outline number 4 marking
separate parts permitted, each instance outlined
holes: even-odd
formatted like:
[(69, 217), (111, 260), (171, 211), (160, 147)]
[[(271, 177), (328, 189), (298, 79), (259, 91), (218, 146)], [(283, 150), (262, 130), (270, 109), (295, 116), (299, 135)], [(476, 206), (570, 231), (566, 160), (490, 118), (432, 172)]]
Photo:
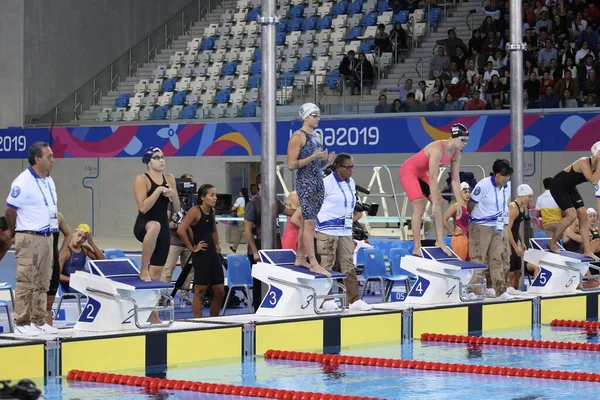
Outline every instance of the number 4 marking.
[(455, 285), (447, 292), (446, 293), (447, 297), (449, 298), (452, 294), (454, 290), (456, 287), (456, 285)]

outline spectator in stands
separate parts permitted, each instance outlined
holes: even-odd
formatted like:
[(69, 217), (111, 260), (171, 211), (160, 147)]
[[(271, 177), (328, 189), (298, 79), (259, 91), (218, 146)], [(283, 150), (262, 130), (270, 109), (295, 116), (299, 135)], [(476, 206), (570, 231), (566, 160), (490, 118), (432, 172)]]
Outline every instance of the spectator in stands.
[(428, 88), (425, 81), (421, 80), (418, 84), (418, 88), (415, 92), (415, 100), (420, 101), (425, 101), (431, 97), (431, 94), (432, 88)]
[(488, 103), (492, 101), (492, 99), (497, 98), (500, 100), (500, 104), (503, 104), (505, 100), (505, 89), (504, 85), (500, 82), (499, 75), (495, 73), (492, 77), (490, 82), (486, 84), (486, 94), (488, 101)]
[(581, 42), (581, 48), (576, 52), (575, 59), (575, 64), (580, 65), (580, 61), (585, 58), (588, 57), (592, 58), (592, 61), (596, 59), (596, 57), (593, 51), (589, 48), (588, 44), (589, 43), (585, 40)]
[(541, 11), (540, 16), (536, 23), (535, 28), (536, 32), (539, 34), (542, 28), (546, 28), (548, 33), (551, 34), (552, 32), (553, 25), (552, 21), (548, 18), (548, 14), (547, 11)]
[(523, 89), (528, 92), (529, 98), (533, 99), (537, 99), (539, 98), (540, 90), (540, 83), (535, 72), (531, 72), (529, 75), (529, 79), (524, 82)]
[(501, 18), (501, 12), (500, 8), (496, 5), (496, 1), (494, 0), (490, 0), (488, 4), (484, 7), (483, 8), (484, 11), (487, 16), (486, 19), (486, 23), (488, 18), (492, 20), (492, 22)]
[(456, 54), (455, 56), (451, 58), (451, 63), (452, 62), (456, 63), (457, 67), (457, 69), (463, 71), (465, 70), (465, 66), (468, 59), (464, 52), (464, 47), (460, 46), (456, 48)]
[(588, 22), (588, 27), (589, 25), (590, 24), (596, 24), (600, 18), (600, 11), (594, 2), (590, 2), (587, 8), (585, 9), (584, 14), (585, 18)]
[[(596, 100), (597, 96), (594, 94), (589, 94), (586, 99), (586, 103), (582, 106), (587, 108), (590, 107), (596, 107)], [(599, 208), (600, 210), (600, 207)]]
[(548, 237), (551, 237), (556, 229), (562, 217), (562, 212), (556, 203), (549, 190), (553, 177), (547, 177), (542, 181), (544, 189), (544, 191), (538, 198), (536, 202), (535, 209), (532, 213), (532, 217), (539, 218), (541, 221), (541, 227)]
[(402, 102), (406, 102), (408, 93), (415, 93), (415, 89), (413, 87), (413, 82), (411, 78), (405, 80), (404, 86), (399, 89), (399, 97)]
[(578, 38), (579, 38), (580, 33), (585, 32), (587, 27), (588, 23), (584, 18), (583, 20), (583, 15), (580, 11), (576, 16), (571, 25), (571, 39), (574, 40)]
[(588, 44), (589, 48), (592, 52), (596, 53), (598, 48), (597, 44), (598, 40), (598, 36), (595, 30), (595, 24), (588, 24), (585, 31), (581, 32), (578, 38), (577, 43), (583, 43), (585, 40)]
[(524, 60), (525, 62), (524, 71), (523, 75), (526, 77), (529, 77), (532, 73), (536, 74), (536, 82), (537, 80), (538, 69), (535, 67), (533, 65), (531, 61), (527, 59), (528, 60)]
[(259, 190), (258, 185), (256, 184), (251, 184), (250, 186), (250, 190), (251, 196), (249, 197), (252, 197), (258, 194)]
[(405, 108), (406, 112), (423, 112), (427, 111), (427, 108), (423, 101), (415, 101), (415, 94), (410, 92), (407, 96), (407, 101), (405, 105)]
[(431, 59), (429, 76), (431, 80), (432, 79), (442, 76), (445, 71), (449, 70), (450, 66), (450, 58), (445, 52), (445, 48), (442, 46), (438, 46), (438, 53)]
[(559, 108), (559, 103), (560, 99), (559, 96), (554, 94), (552, 86), (546, 86), (545, 89), (545, 94), (540, 97), (540, 108), (544, 109), (549, 108)]
[(351, 49), (347, 54), (342, 60), (338, 69), (341, 75), (344, 80), (346, 85), (350, 90), (351, 95), (355, 94), (354, 93), (354, 88), (356, 85), (356, 76), (355, 72), (358, 61), (355, 57), (355, 52)]
[(491, 31), (490, 32), (489, 31), (482, 47), (482, 54), (487, 58), (488, 58), (495, 53), (499, 46), (499, 40), (496, 35), (495, 32)]
[(552, 30), (556, 42), (566, 39), (568, 42), (569, 35), (568, 26), (567, 28), (566, 18), (562, 17), (556, 13), (553, 19)]
[(365, 86), (372, 86), (373, 81), (374, 77), (374, 70), (372, 65), (366, 57), (364, 52), (359, 53), (358, 62), (355, 68), (355, 73), (356, 77), (355, 80), (358, 85), (359, 91), (360, 93)]
[(585, 1), (579, 0), (575, 0), (569, 4), (568, 9), (570, 14), (573, 15), (580, 16), (577, 14), (581, 14), (582, 15), (582, 17), (585, 10)]
[(540, 50), (544, 48), (547, 40), (552, 40), (552, 39), (548, 33), (546, 28), (542, 28), (542, 29), (539, 36), (536, 37), (538, 37), (538, 41), (537, 42), (536, 47)]
[(483, 110), (485, 110), (486, 106), (486, 103), (480, 99), (480, 93), (478, 90), (474, 90), (472, 94), (472, 98), (466, 103), (465, 108), (466, 111)]
[(579, 105), (576, 99), (572, 97), (570, 89), (567, 88), (563, 90), (563, 91), (559, 105), (560, 108), (577, 108), (580, 106)]
[(566, 62), (566, 58), (570, 58), (573, 60), (575, 59), (575, 55), (576, 53), (571, 46), (571, 45), (568, 39), (564, 39), (562, 42), (562, 47), (559, 51), (558, 54), (558, 59), (563, 66)]
[(472, 95), (475, 91), (479, 92), (481, 98), (484, 102), (485, 104), (485, 98), (484, 85), (482, 84), (480, 75), (473, 75), (471, 81), (471, 82), (468, 86), (468, 96), (472, 96)]
[(526, 48), (524, 52), (523, 57), (524, 61), (530, 61), (533, 66), (537, 69), (536, 62), (537, 64), (536, 46), (531, 43), (526, 43)]
[(483, 75), (483, 82), (486, 83), (490, 81), (494, 75), (499, 75), (498, 71), (493, 68), (493, 63), (489, 60), (486, 64), (486, 69)]
[(467, 62), (466, 72), (465, 76), (467, 84), (471, 82), (472, 82), (472, 77), (475, 75), (479, 75), (479, 71), (475, 68), (475, 64), (473, 60), (471, 59), (470, 58)]
[(390, 104), (389, 105), (387, 101), (387, 97), (384, 93), (379, 96), (379, 104), (377, 104), (374, 110), (375, 113), (387, 113), (392, 112), (392, 108)]
[(571, 75), (572, 79), (577, 80), (578, 73), (578, 69), (577, 68), (574, 64), (573, 58), (568, 57), (570, 58), (566, 58), (566, 62), (562, 64), (561, 73), (562, 76), (559, 78), (563, 78), (565, 77), (565, 73), (567, 70), (571, 72)]
[(536, 19), (539, 20), (544, 12), (546, 13), (548, 12), (548, 8), (544, 5), (542, 5), (541, 0), (540, 2), (539, 0), (535, 2), (535, 7), (533, 11)]
[(540, 51), (538, 55), (538, 67), (544, 69), (549, 68), (551, 60), (558, 58), (558, 51), (552, 45), (552, 41), (548, 38), (545, 43), (545, 48)]
[(505, 71), (507, 71), (508, 60), (508, 56), (504, 56), (502, 51), (501, 50), (497, 50), (494, 54), (494, 56), (490, 56), (487, 61), (491, 61), (494, 70), (498, 71), (499, 75), (504, 75)]
[(477, 53), (481, 53), (482, 48), (484, 40), (481, 36), (480, 32), (478, 29), (474, 29), (476, 30), (473, 30), (471, 39), (469, 41), (468, 53), (469, 57), (474, 55), (473, 50), (477, 50)]
[(427, 104), (427, 111), (443, 111), (444, 109), (444, 104), (441, 100), (441, 96), (439, 92), (434, 92), (433, 95), (433, 100)]
[(493, 110), (502, 110), (503, 108), (502, 102), (499, 97), (492, 97), (490, 102), (489, 104), (491, 105), (490, 109)]
[(450, 70), (445, 73), (444, 76), (444, 81), (446, 85), (449, 85), (451, 81), (455, 78), (459, 80), (457, 81), (461, 83), (466, 83), (466, 79), (465, 74), (462, 70), (459, 70), (457, 65), (455, 62), (451, 62), (450, 66)]
[(589, 55), (584, 58), (583, 64), (579, 66), (578, 72), (578, 76), (580, 81), (585, 81), (588, 77), (590, 71), (593, 70), (597, 73), (594, 66), (594, 58), (590, 55)]
[(433, 94), (437, 92), (438, 93), (440, 93), (440, 98), (445, 98), (445, 96), (447, 92), (447, 90), (443, 82), (440, 78), (436, 78), (434, 82), (434, 85), (430, 93), (431, 98), (430, 96), (427, 100), (427, 102), (429, 102), (433, 100)]
[(555, 84), (555, 81), (554, 81), (550, 72), (546, 71), (545, 71), (540, 82), (539, 89), (539, 94), (542, 95), (545, 91), (546, 86), (550, 86), (554, 88)]
[[(471, 214), (471, 222), (469, 240), (469, 255), (474, 263), (487, 265), (486, 275), (491, 277), (486, 281), (494, 290), (494, 295), (498, 296), (506, 291), (506, 278), (509, 267), (509, 246), (507, 232), (505, 228), (508, 223), (508, 207), (511, 190), (509, 181), (513, 171), (508, 160), (499, 159), (494, 162), (492, 169), (492, 175), (479, 181), (473, 191), (469, 202), (467, 206)], [(473, 278), (474, 283), (481, 282), (481, 279)]]
[(394, 27), (389, 36), (392, 46), (395, 46), (398, 60), (400, 59), (401, 52), (408, 49), (407, 41), (408, 37), (406, 30), (403, 28), (401, 23), (398, 22), (394, 24)]
[(537, 45), (537, 41), (538, 41), (537, 35), (534, 35), (533, 30), (530, 28), (529, 28), (525, 30), (525, 35), (523, 40), (525, 44), (526, 43), (530, 44), (534, 47), (538, 46)]
[(442, 46), (446, 49), (446, 53), (450, 58), (456, 56), (456, 51), (457, 47), (461, 47), (466, 48), (466, 46), (462, 40), (456, 36), (456, 31), (452, 28), (447, 31), (448, 38), (439, 40), (435, 44)]
[(455, 100), (452, 95), (452, 94), (448, 93), (446, 96), (444, 103), (444, 111), (458, 111), (462, 110), (462, 106), (459, 101)]
[(529, 98), (529, 94), (527, 89), (523, 89), (523, 103), (525, 108), (528, 109), (537, 109), (541, 107), (539, 107), (539, 103), (540, 102), (535, 99), (531, 99)]
[(567, 13), (566, 0), (558, 0), (553, 8), (554, 15), (558, 15), (565, 19), (567, 18)]
[(579, 84), (577, 80), (572, 78), (570, 69), (564, 72), (565, 77), (560, 79), (554, 86), (554, 94), (563, 94), (565, 89), (569, 89), (571, 94), (578, 96), (579, 94)]
[[(461, 101), (467, 97), (467, 86), (461, 81), (460, 81), (458, 77), (453, 77), (448, 88), (448, 94), (450, 94), (454, 100)], [(460, 107), (461, 110), (464, 107)]]
[(474, 64), (475, 69), (481, 74), (483, 73), (486, 66), (487, 58), (477, 50), (473, 49), (473, 54), (470, 59)]
[(378, 50), (379, 56), (383, 52), (390, 51), (391, 47), (390, 37), (385, 31), (385, 24), (379, 24), (377, 32), (376, 32), (374, 44)]
[(395, 113), (402, 112), (403, 110), (403, 106), (402, 102), (398, 99), (395, 99), (392, 104), (392, 112), (397, 112)]
[[(479, 31), (484, 39), (488, 37), (489, 32), (493, 32), (495, 38), (496, 27), (494, 21), (492, 17), (488, 15), (485, 19), (484, 21), (479, 29)], [(482, 46), (482, 50), (483, 52), (483, 48)]]

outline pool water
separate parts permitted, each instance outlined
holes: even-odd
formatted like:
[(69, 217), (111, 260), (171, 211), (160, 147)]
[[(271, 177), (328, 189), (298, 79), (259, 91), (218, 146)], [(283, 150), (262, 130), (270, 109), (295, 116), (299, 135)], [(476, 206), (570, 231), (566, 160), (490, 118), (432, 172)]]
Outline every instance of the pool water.
[[(575, 392), (579, 398), (599, 398), (600, 383), (568, 381), (417, 370), (344, 365), (333, 367), (315, 363), (280, 360), (267, 360), (257, 356), (254, 360), (222, 360), (217, 362), (181, 365), (177, 368), (171, 368), (163, 374), (164, 378), (292, 390), (394, 399), (471, 399), (485, 397), (491, 399), (572, 399)], [(342, 350), (342, 354), (351, 355), (481, 365), (486, 365), (600, 373), (600, 353), (591, 351), (530, 348), (487, 345), (476, 346), (454, 343), (426, 342), (416, 340), (403, 343), (384, 343)], [(150, 393), (144, 388), (50, 379), (45, 388), (44, 399), (81, 399), (85, 398), (122, 399), (207, 399), (228, 398), (224, 395), (168, 390)], [(588, 334), (583, 329), (543, 326), (533, 330), (495, 332), (488, 336), (517, 338), (598, 343), (597, 334)], [(134, 375), (145, 375), (143, 370), (113, 372)]]

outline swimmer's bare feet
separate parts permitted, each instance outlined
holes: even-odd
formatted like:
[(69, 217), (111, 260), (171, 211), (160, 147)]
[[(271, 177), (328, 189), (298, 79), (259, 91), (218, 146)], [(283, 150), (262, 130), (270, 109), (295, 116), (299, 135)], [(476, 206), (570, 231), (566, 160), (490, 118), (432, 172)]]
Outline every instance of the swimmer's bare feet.
[(595, 255), (594, 253), (590, 252), (584, 252), (584, 256), (591, 258), (595, 261), (594, 262), (600, 261), (600, 258)]
[(142, 281), (147, 282), (151, 282), (151, 278), (148, 269), (142, 269), (139, 276)]
[(451, 251), (444, 243), (440, 244), (440, 243), (436, 241), (435, 245), (439, 247), (441, 247), (439, 248), (447, 254), (445, 255), (452, 256), (452, 252)]
[(297, 256), (296, 254), (296, 260), (294, 265), (297, 266), (308, 268), (310, 268), (310, 266), (308, 262), (307, 263), (307, 258), (305, 254), (303, 255), (298, 254)]
[(551, 252), (556, 253), (560, 253), (560, 251), (557, 246), (557, 242), (551, 239), (548, 243), (548, 247)]
[(323, 275), (327, 277), (331, 277), (332, 276), (330, 272), (325, 269), (317, 263), (315, 258), (313, 257), (308, 257), (314, 261), (310, 263), (309, 269), (311, 272)]
[(418, 257), (422, 257), (421, 251), (421, 247), (419, 246), (415, 246), (413, 250), (412, 255)]
[(150, 316), (150, 323), (153, 324), (161, 324), (162, 322), (158, 317), (158, 316), (157, 312), (152, 312)]

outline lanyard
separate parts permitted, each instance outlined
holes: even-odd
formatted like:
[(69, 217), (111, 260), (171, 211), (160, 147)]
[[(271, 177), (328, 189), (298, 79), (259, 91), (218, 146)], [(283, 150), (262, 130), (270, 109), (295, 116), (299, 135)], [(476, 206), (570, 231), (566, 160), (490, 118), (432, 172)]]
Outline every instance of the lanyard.
[(495, 195), (496, 205), (498, 212), (502, 212), (500, 213), (503, 215), (506, 208), (506, 198), (504, 190), (504, 187), (501, 188), (503, 195), (503, 206), (502, 211), (500, 211), (499, 205), (498, 198), (498, 192), (495, 188), (494, 191)]
[[(336, 182), (342, 193), (344, 197), (344, 211), (346, 214), (348, 206), (347, 198), (345, 192), (342, 187), (339, 181), (336, 178)], [(354, 210), (355, 204), (355, 199), (353, 196), (352, 201), (352, 210)], [(348, 182), (346, 181), (347, 186), (350, 192), (351, 192), (351, 188)]]
[[(36, 178), (35, 180), (42, 195), (46, 206), (48, 207), (49, 205), (46, 198), (44, 193), (39, 183), (40, 178)], [(56, 202), (55, 202), (52, 191), (50, 186), (50, 182), (48, 182), (48, 187), (53, 204), (54, 205), (56, 206)]]

